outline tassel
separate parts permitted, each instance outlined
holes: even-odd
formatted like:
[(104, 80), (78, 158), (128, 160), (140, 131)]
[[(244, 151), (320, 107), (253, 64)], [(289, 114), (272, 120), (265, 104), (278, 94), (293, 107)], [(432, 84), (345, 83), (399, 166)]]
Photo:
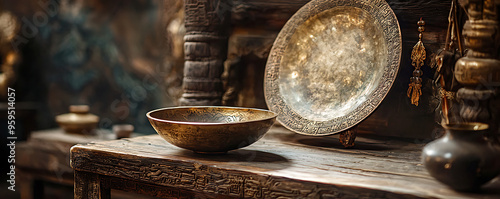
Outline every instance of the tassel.
[(416, 68), (413, 72), (413, 77), (410, 78), (410, 82), (407, 94), (411, 101), (411, 104), (418, 106), (419, 100), (422, 94), (421, 90), (422, 84), (422, 79), (421, 77), (423, 73), (421, 68), (424, 64), (424, 60), (426, 59), (426, 53), (424, 45), (422, 41), (422, 36), (424, 29), (425, 22), (421, 19), (417, 22), (419, 34), (419, 40), (413, 48), (411, 56), (412, 62), (412, 66)]

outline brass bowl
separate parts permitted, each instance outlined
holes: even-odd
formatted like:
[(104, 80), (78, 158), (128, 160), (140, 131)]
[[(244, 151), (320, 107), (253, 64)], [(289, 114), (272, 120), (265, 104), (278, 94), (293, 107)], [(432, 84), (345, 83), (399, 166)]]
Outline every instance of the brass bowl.
[(168, 142), (176, 146), (196, 152), (201, 153), (222, 153), (247, 146), (259, 140), (270, 128), (274, 123), (277, 115), (270, 111), (258, 109), (246, 108), (206, 106), (199, 106), (197, 107), (183, 107), (165, 108), (151, 111), (146, 114), (151, 124), (160, 136)]

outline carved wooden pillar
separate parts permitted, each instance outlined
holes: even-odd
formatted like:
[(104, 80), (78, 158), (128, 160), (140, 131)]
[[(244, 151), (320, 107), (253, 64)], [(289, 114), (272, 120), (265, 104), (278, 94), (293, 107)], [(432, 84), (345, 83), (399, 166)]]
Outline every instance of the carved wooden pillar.
[(465, 86), (458, 91), (457, 95), (463, 102), (462, 108), (460, 112), (461, 117), (466, 121), (471, 122), (482, 122), (490, 124), (491, 129), (494, 133), (498, 133), (499, 111), (490, 103), (498, 94), (498, 89), (500, 86), (500, 71), (499, 48), (499, 41), (500, 39), (498, 21), (498, 1), (486, 0), (459, 0), (460, 3), (467, 11), (469, 18), (464, 26), (463, 33), (465, 40), (465, 45), (469, 50), (465, 57), (458, 60), (455, 66), (455, 76), (458, 82)]
[(186, 18), (185, 23), (186, 31), (184, 48), (185, 56), (183, 87), (184, 92), (180, 101), (180, 105), (220, 105), (223, 92), (223, 87), (221, 78), (224, 68), (223, 64), (226, 59), (230, 16), (231, 7), (230, 0), (184, 0)]

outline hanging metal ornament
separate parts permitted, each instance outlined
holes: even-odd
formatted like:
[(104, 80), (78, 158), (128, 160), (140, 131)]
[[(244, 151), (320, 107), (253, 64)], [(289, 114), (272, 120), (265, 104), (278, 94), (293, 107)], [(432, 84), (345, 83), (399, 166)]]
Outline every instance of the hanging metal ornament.
[(413, 48), (411, 56), (412, 64), (415, 68), (413, 72), (413, 77), (410, 78), (410, 82), (409, 87), (407, 92), (407, 96), (411, 99), (411, 103), (418, 106), (419, 100), (422, 94), (421, 90), (422, 84), (422, 79), (421, 77), (423, 73), (421, 68), (424, 64), (424, 60), (426, 59), (426, 53), (424, 45), (422, 41), (422, 35), (425, 29), (424, 26), (426, 22), (421, 19), (417, 22), (419, 34), (419, 40)]

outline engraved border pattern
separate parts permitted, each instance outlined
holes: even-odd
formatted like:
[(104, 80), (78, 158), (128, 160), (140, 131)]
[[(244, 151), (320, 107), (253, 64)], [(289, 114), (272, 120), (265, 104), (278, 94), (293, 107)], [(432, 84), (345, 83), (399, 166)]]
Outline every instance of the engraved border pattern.
[[(278, 114), (277, 120), (285, 127), (299, 134), (314, 135), (318, 136), (334, 134), (348, 129), (354, 126), (369, 116), (378, 106), (386, 96), (395, 81), (398, 72), (401, 57), (402, 45), (401, 33), (398, 21), (393, 11), (385, 0), (340, 0), (336, 1), (322, 0), (313, 0), (305, 5), (290, 18), (278, 35), (275, 41), (266, 64), (264, 86), (265, 100), (270, 110)], [(308, 19), (322, 12), (338, 6), (342, 6), (357, 7), (370, 13), (381, 26), (387, 46), (388, 52), (387, 66), (384, 71), (381, 82), (369, 98), (354, 110), (346, 115), (327, 121), (319, 121), (309, 120), (302, 117), (288, 107), (279, 93), (279, 72), (281, 60), (289, 40), (297, 28)]]

